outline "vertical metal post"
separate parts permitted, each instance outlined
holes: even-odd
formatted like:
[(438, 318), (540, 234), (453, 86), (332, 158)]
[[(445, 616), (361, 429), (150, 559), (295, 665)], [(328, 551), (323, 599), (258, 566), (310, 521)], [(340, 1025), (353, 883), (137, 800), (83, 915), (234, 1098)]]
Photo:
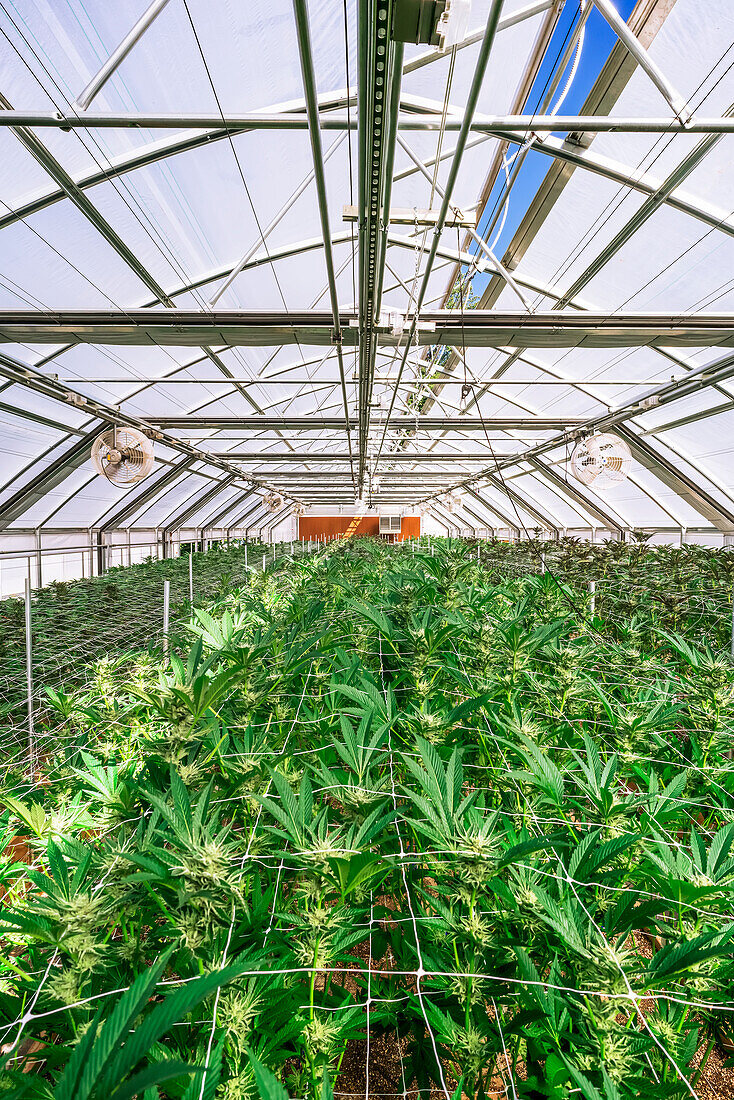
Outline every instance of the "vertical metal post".
[(545, 550), (541, 550), (541, 573), (544, 574), (546, 573), (546, 559)]
[(169, 628), (170, 606), (170, 580), (164, 580), (163, 603), (163, 643), (164, 653), (167, 657), (169, 653)]
[(128, 525), (127, 532), (127, 563), (129, 567), (132, 563), (131, 544), (131, 529)]
[(193, 551), (188, 554), (189, 593), (189, 598), (190, 606), (193, 607)]
[(35, 532), (36, 554), (36, 561), (37, 583), (36, 587), (39, 589), (43, 587), (42, 564), (42, 557), (41, 534), (40, 528), (37, 528)]
[(594, 616), (595, 612), (595, 602), (596, 582), (592, 579), (589, 583), (588, 589), (590, 598), (589, 605), (590, 615)]
[(248, 565), (248, 547), (247, 540), (246, 538), (244, 546), (245, 558), (245, 568), (247, 571)]
[(27, 577), (25, 583), (25, 613), (26, 655), (27, 705), (28, 740), (30, 772), (32, 776), (36, 769), (36, 743), (34, 723), (33, 698), (32, 640), (32, 590), (30, 577)]

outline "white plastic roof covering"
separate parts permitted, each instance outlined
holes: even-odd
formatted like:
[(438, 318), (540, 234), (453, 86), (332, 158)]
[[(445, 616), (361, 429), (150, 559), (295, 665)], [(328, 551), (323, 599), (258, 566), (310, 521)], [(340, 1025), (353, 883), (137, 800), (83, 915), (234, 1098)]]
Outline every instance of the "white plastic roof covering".
[[(324, 502), (329, 488), (354, 495), (346, 466), (323, 465), (307, 455), (347, 451), (344, 432), (275, 432), (273, 417), (343, 415), (334, 349), (300, 346), (215, 349), (222, 365), (239, 381), (258, 380), (238, 390), (201, 348), (10, 344), (0, 347), (0, 420), (3, 450), (0, 528), (95, 527), (125, 512), (123, 525), (163, 526), (202, 496), (187, 520), (193, 526), (243, 510), (252, 470), (296, 499)], [(151, 277), (181, 307), (202, 310), (244, 254), (255, 256), (218, 301), (218, 308), (256, 310), (329, 309), (327, 277), (316, 192), (312, 181), (263, 242), (258, 240), (314, 166), (307, 130), (247, 132), (164, 156), (172, 145), (200, 136), (193, 130), (37, 127), (33, 132)], [(599, 496), (575, 482), (567, 467), (568, 445), (547, 450), (536, 465), (518, 462), (472, 487), (485, 502), (466, 494), (465, 504), (490, 522), (566, 528), (580, 525), (734, 530), (734, 391), (728, 382), (627, 420), (636, 461), (630, 480)], [(94, 112), (240, 115), (290, 102), (302, 110), (303, 88), (292, 0), (254, 0), (237, 6), (218, 0), (170, 0), (95, 99)], [(552, 440), (554, 431), (492, 429), (495, 417), (594, 418), (703, 363), (721, 361), (722, 349), (548, 349), (522, 352), (478, 402), (487, 433), (422, 432), (401, 445), (388, 435), (382, 466), (396, 446), (437, 460), (399, 466), (406, 489), (383, 489), (384, 499), (413, 503), (437, 491), (436, 473), (444, 472), (446, 489), (503, 456)], [(600, 133), (585, 142), (599, 170), (568, 169), (551, 202), (525, 184), (510, 194), (501, 252), (535, 309), (550, 309), (702, 138), (701, 134)], [(155, 304), (151, 290), (6, 126), (0, 128), (0, 310), (125, 309)], [(694, 170), (627, 241), (580, 290), (571, 305), (603, 311), (732, 312), (734, 239), (732, 136), (723, 135)], [(15, 110), (73, 112), (75, 98), (146, 9), (144, 1), (0, 0), (3, 95)], [(126, 494), (93, 476), (85, 447), (103, 420), (10, 379), (18, 361), (60, 379), (70, 390), (150, 423), (164, 417), (270, 417), (263, 430), (189, 428), (168, 433), (219, 455), (261, 452), (262, 463), (242, 465), (242, 477), (200, 458), (190, 462), (175, 446), (157, 443), (158, 470)], [(630, 19), (656, 62), (701, 117), (724, 116), (734, 101), (734, 8), (728, 0), (639, 0)], [(560, 53), (561, 4), (550, 4), (498, 33), (479, 98), (478, 113), (501, 115), (526, 111), (532, 77)], [(327, 189), (340, 307), (354, 309), (357, 230), (342, 221), (342, 206), (356, 201), (357, 136), (324, 130)], [(308, 10), (319, 96), (347, 87), (346, 60), (353, 94), (358, 70), (356, 0), (341, 0), (312, 0)], [(619, 117), (672, 117), (667, 102), (619, 44), (614, 55), (625, 70), (609, 106)], [(388, 247), (383, 307), (405, 313), (416, 271), (425, 260), (408, 225), (390, 230), (404, 241)], [(492, 137), (469, 143), (451, 200), (462, 208), (476, 203), (503, 143)], [(595, 10), (588, 19), (581, 67), (564, 112), (576, 112), (610, 54), (609, 27)], [(442, 111), (451, 56), (437, 53), (433, 62), (403, 75), (403, 106)], [(438, 208), (429, 183), (398, 146), (391, 206)], [(445, 229), (425, 305), (440, 308), (456, 273), (457, 229)], [(462, 114), (479, 52), (476, 44), (457, 51), (448, 112)], [(457, 134), (407, 131), (400, 135), (424, 162), (453, 150)], [(484, 274), (474, 282), (485, 306), (517, 311), (519, 300), (512, 288)], [(466, 354), (468, 377), (489, 380), (508, 357), (504, 351), (471, 347)], [(384, 348), (378, 353), (375, 399), (387, 408), (399, 359)], [(457, 417), (459, 386), (438, 393), (431, 415)], [(356, 416), (355, 352), (345, 349), (350, 410)], [(642, 179), (645, 193), (598, 173), (613, 169)], [(484, 28), (489, 0), (473, 0), (471, 28)], [(296, 451), (303, 463), (267, 461), (272, 452)], [(528, 0), (505, 0), (502, 18), (528, 7)], [(146, 166), (120, 170), (135, 154), (148, 152)], [(405, 63), (427, 53), (426, 46), (407, 46)], [(530, 153), (546, 172), (555, 162), (541, 152)], [(456, 462), (465, 452), (485, 454), (485, 462)], [(446, 155), (437, 177), (441, 187), (452, 160)], [(401, 389), (394, 414), (407, 412)], [(309, 240), (309, 249), (276, 258)]]

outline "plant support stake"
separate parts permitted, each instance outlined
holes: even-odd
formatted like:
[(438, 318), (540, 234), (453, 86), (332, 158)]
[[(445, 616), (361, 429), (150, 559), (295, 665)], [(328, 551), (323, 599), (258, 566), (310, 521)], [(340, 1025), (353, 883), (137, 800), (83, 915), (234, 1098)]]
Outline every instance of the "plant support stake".
[(166, 579), (164, 582), (163, 603), (163, 634), (164, 652), (167, 657), (169, 653), (169, 625), (170, 603), (170, 580)]
[(189, 553), (188, 569), (189, 585), (189, 597), (190, 607), (193, 607), (193, 551)]
[(36, 764), (36, 744), (34, 723), (33, 700), (32, 644), (32, 620), (31, 605), (32, 593), (30, 577), (26, 577), (25, 582), (25, 618), (26, 652), (27, 707), (29, 756), (31, 775), (35, 774)]
[(589, 593), (590, 599), (589, 606), (590, 614), (592, 617), (595, 613), (595, 602), (596, 582), (593, 580), (589, 582)]

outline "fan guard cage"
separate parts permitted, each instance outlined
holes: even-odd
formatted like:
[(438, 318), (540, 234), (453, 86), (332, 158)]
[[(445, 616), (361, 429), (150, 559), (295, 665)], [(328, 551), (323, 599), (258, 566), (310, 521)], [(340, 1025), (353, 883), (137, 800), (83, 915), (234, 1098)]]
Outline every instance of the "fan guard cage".
[(152, 441), (142, 432), (132, 427), (120, 427), (107, 430), (97, 437), (93, 445), (91, 455), (93, 465), (97, 473), (115, 485), (121, 487), (127, 487), (140, 481), (150, 474), (154, 466), (154, 449)]
[(574, 475), (584, 484), (598, 489), (602, 489), (625, 480), (629, 474), (632, 458), (629, 448), (624, 441), (613, 435), (606, 433), (589, 437), (578, 444), (573, 452), (571, 463)]

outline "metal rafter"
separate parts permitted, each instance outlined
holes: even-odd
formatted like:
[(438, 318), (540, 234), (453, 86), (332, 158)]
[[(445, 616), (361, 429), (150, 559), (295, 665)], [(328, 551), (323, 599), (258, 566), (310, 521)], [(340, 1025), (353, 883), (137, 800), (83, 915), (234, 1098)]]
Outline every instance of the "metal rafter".
[[(191, 416), (183, 417), (152, 417), (150, 423), (166, 430), (173, 429), (196, 431), (225, 428), (252, 431), (271, 429), (310, 432), (327, 430), (345, 432), (347, 423), (343, 416), (331, 417), (321, 417), (316, 415), (267, 417)], [(423, 417), (419, 422), (418, 431), (466, 431), (484, 434), (487, 427), (496, 430), (505, 431), (511, 428), (533, 432), (556, 430), (562, 426), (586, 424), (586, 419), (578, 417), (537, 417), (486, 419), (480, 417)], [(389, 426), (395, 430), (415, 430), (416, 422), (414, 417), (393, 417)]]
[[(446, 132), (468, 131), (491, 135), (508, 140), (513, 131), (549, 133), (555, 132), (677, 134), (709, 134), (734, 132), (734, 119), (723, 116), (695, 116), (685, 124), (673, 116), (634, 117), (595, 115), (478, 115), (470, 120), (455, 110), (450, 112), (445, 124)], [(0, 125), (8, 127), (21, 126), (67, 130), (76, 129), (140, 129), (215, 130), (222, 127), (222, 117), (208, 114), (157, 114), (88, 112), (83, 116), (59, 112), (9, 110), (0, 113)], [(224, 115), (224, 127), (233, 132), (248, 130), (307, 131), (309, 121), (301, 114), (253, 112), (247, 115)], [(434, 112), (401, 114), (397, 121), (398, 130), (408, 132), (434, 132), (440, 127)], [(357, 123), (346, 115), (329, 115), (321, 120), (321, 130), (338, 131), (356, 128)]]
[[(57, 343), (70, 339), (78, 343), (142, 346), (282, 346), (291, 343), (331, 346), (334, 330), (332, 313), (317, 310), (293, 311), (189, 310), (185, 309), (135, 310), (0, 310), (0, 338), (5, 342)], [(621, 311), (616, 313), (566, 310), (526, 312), (473, 309), (466, 314), (459, 310), (420, 311), (420, 301), (412, 322), (410, 340), (421, 345), (515, 348), (542, 347), (705, 347), (734, 345), (734, 314), (682, 310), (675, 313)], [(339, 317), (345, 346), (359, 345), (359, 326), (353, 313), (344, 310)], [(401, 346), (401, 338), (388, 323), (375, 325), (379, 342), (386, 347)], [(404, 353), (400, 368), (408, 360)]]
[[(220, 457), (225, 457), (228, 461), (281, 464), (325, 464), (337, 463), (342, 464), (348, 471), (349, 455), (345, 452), (310, 452), (306, 451), (290, 452), (255, 451), (250, 452), (232, 451), (221, 453)], [(466, 464), (485, 463), (491, 456), (488, 451), (473, 453), (413, 453), (402, 451), (385, 458), (385, 466), (393, 462), (402, 466), (413, 464), (421, 465), (448, 462), (458, 462)], [(497, 457), (507, 457), (505, 454)]]

